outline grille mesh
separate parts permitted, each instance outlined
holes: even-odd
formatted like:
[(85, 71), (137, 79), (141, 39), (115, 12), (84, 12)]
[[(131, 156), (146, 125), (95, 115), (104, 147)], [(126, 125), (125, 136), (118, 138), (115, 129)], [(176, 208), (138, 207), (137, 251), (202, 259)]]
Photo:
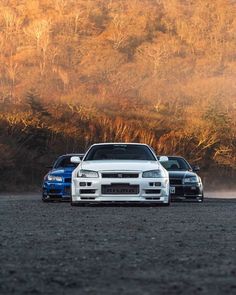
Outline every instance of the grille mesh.
[(170, 184), (173, 185), (182, 185), (182, 179), (170, 179)]
[(102, 173), (102, 178), (138, 178), (139, 176), (139, 174), (137, 173)]

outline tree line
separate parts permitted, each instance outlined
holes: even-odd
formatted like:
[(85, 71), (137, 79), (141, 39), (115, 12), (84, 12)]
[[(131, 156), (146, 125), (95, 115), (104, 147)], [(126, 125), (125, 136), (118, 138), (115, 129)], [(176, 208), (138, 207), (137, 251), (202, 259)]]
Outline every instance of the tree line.
[(236, 65), (235, 14), (235, 2), (228, 0), (211, 1), (207, 0), (187, 1), (183, 0), (111, 0), (107, 1), (99, 0), (48, 0), (38, 1), (2, 0), (0, 6), (0, 155), (1, 187), (24, 185), (33, 186), (39, 184), (46, 167), (59, 155), (66, 152), (83, 152), (92, 143), (102, 141), (132, 141), (145, 142), (153, 146), (158, 154), (171, 154), (184, 155), (190, 162), (202, 165), (202, 173), (207, 183), (219, 184), (221, 175), (234, 182), (236, 163), (236, 93), (235, 78)]

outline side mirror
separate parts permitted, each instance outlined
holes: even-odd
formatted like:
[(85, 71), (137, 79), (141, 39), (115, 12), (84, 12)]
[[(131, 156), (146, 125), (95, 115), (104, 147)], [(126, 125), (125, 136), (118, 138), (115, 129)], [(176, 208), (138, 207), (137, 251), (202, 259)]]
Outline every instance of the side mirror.
[(192, 170), (195, 172), (200, 171), (200, 167), (198, 166), (192, 166)]
[(73, 163), (78, 164), (82, 161), (81, 160), (79, 156), (74, 156), (70, 158), (70, 162)]
[(167, 156), (162, 156), (159, 158), (159, 162), (164, 163), (164, 162), (168, 162), (169, 160)]

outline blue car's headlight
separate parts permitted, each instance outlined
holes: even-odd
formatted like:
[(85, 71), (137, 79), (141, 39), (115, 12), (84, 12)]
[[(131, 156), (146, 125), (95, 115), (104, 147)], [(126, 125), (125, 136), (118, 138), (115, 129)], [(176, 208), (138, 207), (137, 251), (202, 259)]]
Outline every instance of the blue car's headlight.
[(193, 176), (192, 177), (188, 177), (184, 178), (184, 181), (183, 179), (184, 184), (198, 183), (199, 181), (197, 176)]
[(165, 177), (165, 176), (162, 170), (149, 170), (151, 171), (147, 171), (143, 172), (142, 177), (145, 178), (156, 178)]
[(50, 173), (47, 177), (48, 182), (49, 181), (62, 182), (63, 180), (64, 179), (60, 176), (50, 175)]
[(79, 169), (77, 176), (81, 178), (97, 178), (99, 177), (98, 172), (89, 170), (85, 170), (81, 169), (80, 171)]

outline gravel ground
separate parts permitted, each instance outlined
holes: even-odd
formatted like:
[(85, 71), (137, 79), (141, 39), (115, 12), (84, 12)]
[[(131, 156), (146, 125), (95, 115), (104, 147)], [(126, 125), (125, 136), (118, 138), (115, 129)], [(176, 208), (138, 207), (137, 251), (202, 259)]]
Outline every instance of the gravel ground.
[(68, 203), (42, 203), (39, 195), (24, 195), (14, 196), (0, 195), (0, 294), (100, 294), (104, 295), (121, 294), (214, 294), (236, 294), (236, 199), (208, 199), (203, 203), (174, 203), (169, 207), (73, 207)]

